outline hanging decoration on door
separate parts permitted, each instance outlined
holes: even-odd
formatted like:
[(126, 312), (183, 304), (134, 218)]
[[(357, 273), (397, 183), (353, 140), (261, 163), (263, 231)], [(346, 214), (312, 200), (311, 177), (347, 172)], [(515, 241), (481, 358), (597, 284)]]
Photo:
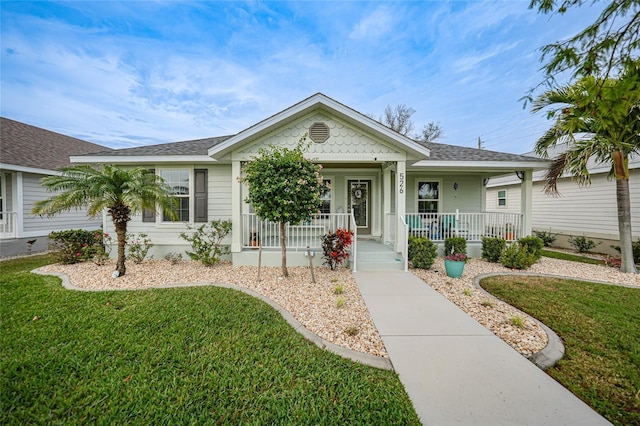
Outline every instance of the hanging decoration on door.
[(351, 190), (351, 196), (353, 204), (361, 204), (367, 200), (367, 186), (362, 184), (353, 184)]

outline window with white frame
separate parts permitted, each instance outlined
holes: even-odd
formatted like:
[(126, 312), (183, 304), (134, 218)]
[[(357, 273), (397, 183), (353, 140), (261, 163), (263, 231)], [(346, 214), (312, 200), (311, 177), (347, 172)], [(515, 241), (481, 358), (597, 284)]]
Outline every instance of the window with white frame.
[(505, 190), (499, 190), (497, 194), (497, 206), (500, 207), (506, 207), (507, 205), (507, 191)]
[(439, 186), (440, 186), (438, 181), (417, 181), (417, 203), (418, 213), (437, 213), (439, 210), (440, 195)]
[(331, 183), (331, 179), (323, 179), (323, 184), (320, 191), (320, 196), (321, 204), (319, 210), (321, 214), (330, 214), (331, 212), (332, 188)]
[(164, 181), (171, 189), (178, 202), (177, 203), (177, 207), (175, 211), (176, 215), (175, 219), (172, 219), (168, 212), (163, 212), (163, 221), (168, 222), (188, 222), (190, 218), (190, 172), (188, 169), (166, 169), (159, 172)]

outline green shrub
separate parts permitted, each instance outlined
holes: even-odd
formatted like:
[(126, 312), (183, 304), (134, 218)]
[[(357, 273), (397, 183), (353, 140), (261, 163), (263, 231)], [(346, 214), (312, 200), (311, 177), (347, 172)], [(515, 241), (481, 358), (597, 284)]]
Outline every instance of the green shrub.
[(497, 237), (496, 238), (484, 237), (482, 239), (482, 258), (490, 262), (496, 263), (500, 262), (500, 258), (502, 253), (506, 246), (506, 242), (505, 239)]
[(72, 264), (92, 259), (97, 254), (101, 252), (104, 253), (103, 240), (103, 236), (102, 231), (89, 231), (81, 229), (58, 231), (49, 233), (49, 247), (56, 262), (67, 264)]
[(554, 234), (550, 232), (544, 231), (533, 231), (533, 232), (536, 237), (541, 238), (545, 247), (549, 247), (550, 246), (554, 243), (557, 238), (557, 234)]
[(424, 269), (428, 269), (432, 266), (437, 255), (437, 247), (432, 241), (425, 237), (421, 237), (409, 236), (408, 253), (408, 258), (412, 263), (415, 268)]
[[(221, 256), (230, 252), (229, 247), (221, 245), (224, 238), (231, 232), (232, 224), (230, 220), (214, 220), (208, 224), (202, 225), (195, 230), (191, 235), (184, 232), (180, 234), (181, 238), (191, 243), (192, 252), (187, 251), (186, 254), (193, 260), (199, 261), (206, 266), (213, 266), (219, 262)], [(194, 228), (186, 226), (190, 230)]]
[(168, 261), (173, 265), (175, 265), (179, 264), (182, 260), (182, 254), (174, 252), (170, 252), (166, 254), (165, 253), (164, 259)]
[(127, 233), (126, 237), (127, 245), (127, 253), (126, 257), (128, 260), (132, 260), (137, 264), (142, 263), (147, 256), (150, 249), (153, 245), (147, 234), (141, 233), (136, 236), (132, 234)]
[(451, 238), (446, 238), (444, 242), (444, 252), (445, 256), (451, 254), (461, 253), (467, 255), (466, 239), (459, 237), (453, 237)]
[(544, 243), (542, 239), (538, 237), (534, 236), (528, 237), (523, 237), (518, 240), (519, 244), (527, 247), (528, 252), (534, 256), (536, 261), (536, 262), (542, 257), (541, 251), (544, 247)]
[(584, 236), (580, 236), (576, 237), (572, 237), (567, 240), (578, 252), (583, 253), (590, 252), (590, 250), (596, 247), (600, 243), (596, 244), (593, 240), (587, 238)]
[(500, 261), (503, 266), (513, 269), (526, 269), (536, 263), (535, 255), (529, 252), (528, 247), (517, 242), (512, 244), (511, 244), (504, 249), (501, 255)]
[[(640, 237), (637, 241), (632, 243), (632, 250), (634, 262), (636, 265), (640, 264)], [(620, 246), (610, 246), (619, 252), (621, 252), (621, 250)]]

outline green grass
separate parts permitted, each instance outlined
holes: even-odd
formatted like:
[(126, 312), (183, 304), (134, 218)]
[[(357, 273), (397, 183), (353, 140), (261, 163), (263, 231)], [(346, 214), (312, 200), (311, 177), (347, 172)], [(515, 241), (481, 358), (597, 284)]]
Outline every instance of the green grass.
[(85, 292), (64, 290), (58, 279), (24, 272), (35, 264), (49, 261), (42, 259), (0, 265), (0, 315), (0, 424), (122, 424), (126, 423), (161, 424), (419, 424), (419, 420), (396, 373), (356, 364), (320, 349), (296, 333), (273, 308), (254, 298), (233, 290), (209, 287), (131, 291)]
[(625, 425), (640, 424), (640, 289), (629, 288), (577, 281), (532, 277), (489, 277), (481, 282), (483, 288), (500, 298), (537, 318), (559, 334), (565, 345), (566, 355), (554, 368), (547, 370), (549, 374), (614, 424)]
[(549, 250), (544, 250), (544, 248), (541, 252), (542, 256), (552, 258), (577, 262), (591, 264), (601, 265), (604, 263), (600, 260), (585, 256), (577, 255), (569, 253)]

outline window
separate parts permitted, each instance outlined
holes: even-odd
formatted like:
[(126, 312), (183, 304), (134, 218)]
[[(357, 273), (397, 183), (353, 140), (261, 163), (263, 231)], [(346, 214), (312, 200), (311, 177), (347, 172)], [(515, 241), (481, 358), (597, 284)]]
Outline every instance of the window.
[(505, 190), (500, 190), (498, 191), (497, 200), (497, 206), (500, 207), (506, 207), (507, 205), (507, 191)]
[(429, 181), (419, 181), (417, 185), (418, 191), (418, 199), (417, 201), (418, 213), (437, 213), (439, 210), (439, 182)]
[[(160, 175), (168, 186), (172, 189), (174, 195), (178, 201), (175, 221), (188, 222), (190, 219), (190, 175), (189, 170), (182, 169), (184, 170), (161, 170)], [(163, 215), (163, 221), (170, 222), (174, 221), (166, 212)]]
[(323, 185), (320, 192), (320, 198), (322, 202), (319, 210), (321, 214), (331, 214), (331, 206), (332, 192), (331, 179), (323, 179)]

